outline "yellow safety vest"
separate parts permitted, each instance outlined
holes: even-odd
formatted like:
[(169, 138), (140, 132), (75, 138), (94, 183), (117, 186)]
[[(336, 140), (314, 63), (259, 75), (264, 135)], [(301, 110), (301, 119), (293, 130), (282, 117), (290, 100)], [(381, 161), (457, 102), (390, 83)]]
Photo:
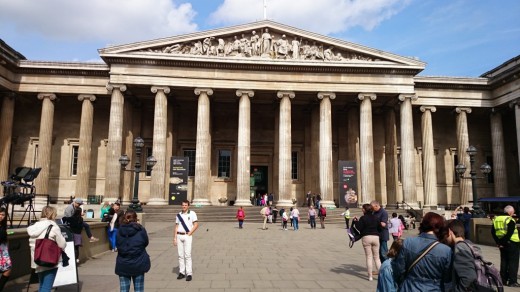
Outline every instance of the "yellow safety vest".
[[(502, 216), (498, 216), (493, 220), (493, 224), (495, 231), (495, 233), (498, 238), (502, 238), (503, 237), (507, 234), (507, 231), (508, 227), (507, 226), (510, 221), (515, 219), (510, 216), (500, 215)], [(518, 234), (518, 229), (515, 227), (513, 235), (512, 235), (510, 240), (514, 242), (520, 242), (519, 233)]]
[(350, 210), (346, 210), (345, 213), (345, 217), (346, 219), (350, 219)]

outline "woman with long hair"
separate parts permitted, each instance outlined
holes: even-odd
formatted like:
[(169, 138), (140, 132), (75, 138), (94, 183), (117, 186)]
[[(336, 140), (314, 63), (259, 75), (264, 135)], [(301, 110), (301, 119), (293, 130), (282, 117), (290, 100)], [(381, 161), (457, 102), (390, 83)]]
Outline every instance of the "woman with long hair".
[[(369, 282), (373, 280), (373, 274), (380, 269), (381, 263), (379, 256), (379, 234), (378, 227), (380, 222), (377, 217), (373, 214), (373, 210), (371, 204), (363, 204), (362, 208), (363, 214), (359, 220), (355, 223), (359, 231), (360, 231), (362, 244), (364, 248), (366, 259), (368, 278)], [(374, 261), (376, 266), (376, 271), (373, 270), (373, 265)]]
[(12, 264), (8, 249), (7, 226), (7, 213), (5, 207), (0, 207), (0, 291), (2, 291), (4, 287), (10, 276)]
[(144, 274), (149, 271), (151, 265), (149, 256), (146, 250), (149, 241), (147, 233), (144, 227), (138, 223), (136, 211), (131, 210), (127, 210), (121, 218), (120, 226), (117, 233), (116, 242), (118, 248), (118, 252), (115, 269), (115, 274), (119, 276), (120, 282), (120, 291), (125, 292), (130, 290), (131, 281), (133, 281), (135, 292), (144, 292)]

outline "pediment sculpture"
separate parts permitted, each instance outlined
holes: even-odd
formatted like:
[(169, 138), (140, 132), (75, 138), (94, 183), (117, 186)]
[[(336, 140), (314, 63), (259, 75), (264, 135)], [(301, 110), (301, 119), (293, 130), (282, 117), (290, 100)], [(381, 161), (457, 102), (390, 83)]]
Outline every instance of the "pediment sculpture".
[(299, 36), (293, 36), (287, 37), (286, 34), (269, 32), (269, 28), (264, 28), (260, 34), (253, 30), (249, 33), (240, 33), (235, 35), (223, 36), (210, 36), (200, 39), (177, 43), (167, 46), (144, 49), (140, 52), (147, 52), (199, 56), (224, 57), (261, 58), (288, 60), (312, 60), (329, 62), (352, 61), (380, 61), (368, 55), (339, 48)]

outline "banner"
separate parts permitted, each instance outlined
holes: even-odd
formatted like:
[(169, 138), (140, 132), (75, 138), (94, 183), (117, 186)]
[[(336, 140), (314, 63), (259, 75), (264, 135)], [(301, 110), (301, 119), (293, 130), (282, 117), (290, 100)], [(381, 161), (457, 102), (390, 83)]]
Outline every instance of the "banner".
[(356, 161), (343, 161), (339, 160), (338, 163), (339, 187), (339, 192), (340, 206), (344, 207), (348, 206), (349, 208), (358, 206), (358, 195), (357, 182)]
[(188, 173), (189, 157), (180, 157), (176, 156), (171, 158), (170, 169), (169, 199), (169, 205), (181, 205), (182, 201), (187, 199), (188, 183)]

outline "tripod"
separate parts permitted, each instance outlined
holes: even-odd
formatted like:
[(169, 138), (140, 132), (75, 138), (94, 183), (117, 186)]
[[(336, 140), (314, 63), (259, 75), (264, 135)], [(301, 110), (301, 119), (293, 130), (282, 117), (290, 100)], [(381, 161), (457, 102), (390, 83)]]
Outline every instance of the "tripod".
[(28, 215), (27, 222), (27, 226), (30, 226), (32, 222), (31, 217), (31, 212), (33, 220), (37, 218), (35, 212), (35, 210), (33, 204), (33, 196), (30, 197), (29, 203), (25, 210), (23, 215), (19, 222), (18, 227), (19, 228), (24, 219), (26, 215)]

